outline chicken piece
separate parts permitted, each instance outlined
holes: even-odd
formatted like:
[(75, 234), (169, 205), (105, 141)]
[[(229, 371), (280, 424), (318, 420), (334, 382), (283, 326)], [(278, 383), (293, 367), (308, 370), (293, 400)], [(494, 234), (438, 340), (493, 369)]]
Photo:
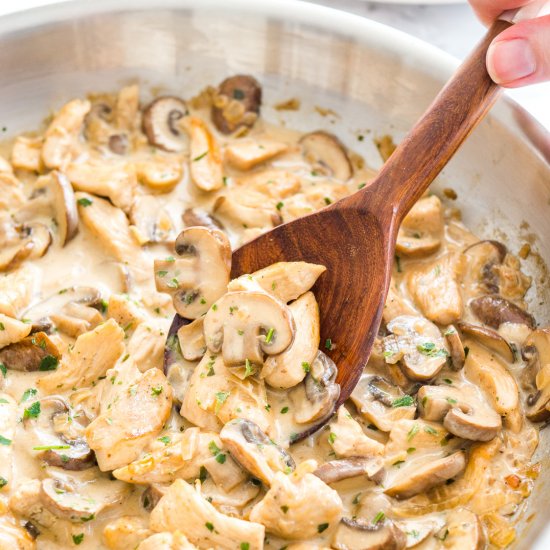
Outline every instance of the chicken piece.
[(337, 456), (342, 458), (355, 457), (369, 457), (382, 455), (384, 451), (384, 445), (375, 440), (368, 437), (363, 431), (360, 424), (355, 420), (343, 405), (338, 410), (336, 422), (330, 422), (330, 434), (329, 441)]
[(141, 160), (135, 163), (135, 168), (139, 181), (153, 190), (160, 193), (166, 193), (171, 191), (174, 187), (182, 178), (184, 173), (183, 169), (184, 167), (181, 156), (167, 155), (157, 152), (146, 160)]
[(133, 236), (141, 246), (150, 242), (158, 243), (157, 242), (165, 243), (174, 241), (174, 225), (170, 216), (167, 210), (163, 205), (162, 201), (156, 195), (137, 195), (134, 201), (130, 215), (131, 227)]
[(426, 317), (430, 320), (443, 325), (451, 324), (462, 317), (463, 301), (458, 280), (462, 269), (463, 256), (450, 253), (432, 262), (419, 265), (410, 270), (407, 280), (409, 290), (415, 303)]
[(30, 333), (32, 326), (30, 323), (24, 323), (16, 319), (0, 313), (0, 349), (1, 349), (13, 343), (18, 342), (24, 338)]
[(17, 515), (25, 518), (37, 524), (48, 528), (52, 527), (57, 520), (56, 516), (49, 510), (45, 506), (42, 497), (42, 482), (38, 479), (33, 479), (20, 484), (17, 487), (10, 497), (9, 502), (9, 507), (12, 512)]
[(0, 155), (0, 174), (13, 174), (13, 168), (10, 163), (4, 157)]
[(4, 172), (0, 172), (0, 209), (4, 211), (8, 211), (12, 209), (16, 209), (22, 206), (27, 201), (21, 183), (10, 173)]
[(36, 544), (29, 532), (18, 524), (15, 519), (5, 513), (0, 519), (0, 550), (33, 550), (36, 548)]
[(393, 278), (392, 278), (389, 285), (388, 292), (383, 312), (383, 318), (386, 323), (388, 323), (395, 318), (404, 315), (418, 315), (418, 311), (413, 308), (401, 295)]
[(219, 189), (223, 184), (222, 161), (218, 143), (204, 122), (199, 117), (189, 117), (187, 124), (187, 129), (190, 139), (190, 171), (192, 180), (198, 188), (207, 191), (211, 191)]
[(288, 146), (282, 142), (266, 139), (260, 139), (258, 140), (241, 140), (233, 142), (227, 145), (225, 151), (225, 160), (237, 169), (245, 171), (250, 169), (286, 151)]
[(188, 539), (179, 531), (172, 532), (174, 533), (168, 532), (158, 533), (151, 536), (139, 544), (136, 550), (197, 550), (197, 547), (190, 543)]
[(198, 487), (194, 488), (183, 480), (176, 480), (169, 488), (151, 513), (150, 520), (150, 527), (155, 531), (159, 532), (180, 530), (192, 543), (202, 548), (210, 548), (234, 550), (245, 545), (249, 550), (263, 550), (265, 527), (253, 521), (246, 521), (222, 514), (200, 494)]
[(134, 195), (137, 185), (137, 180), (135, 172), (132, 167), (124, 163), (95, 159), (86, 162), (72, 163), (66, 168), (66, 174), (75, 190), (109, 198), (114, 205), (126, 213), (130, 212), (134, 199)]
[(40, 272), (36, 266), (29, 264), (25, 264), (15, 270), (0, 277), (0, 313), (16, 318), (22, 310), (28, 306), (40, 281)]
[(301, 178), (289, 171), (276, 169), (268, 169), (266, 170), (256, 171), (248, 175), (237, 178), (239, 184), (269, 197), (280, 200), (294, 195), (300, 191), (302, 184)]
[(76, 194), (80, 218), (89, 231), (100, 241), (103, 248), (117, 260), (127, 265), (138, 281), (144, 280), (150, 277), (150, 269), (140, 248), (132, 237), (128, 220), (123, 211), (112, 205), (104, 199), (80, 192)]
[(78, 149), (78, 145), (77, 141), (86, 116), (90, 110), (91, 106), (90, 102), (86, 100), (75, 99), (69, 102), (62, 107), (55, 116), (45, 132), (45, 137), (42, 149), (42, 159), (46, 167), (50, 169), (61, 169), (68, 164)]
[(236, 189), (217, 198), (213, 208), (213, 213), (225, 223), (232, 224), (236, 227), (241, 228), (271, 228), (279, 224), (281, 220), (274, 205), (266, 204), (266, 198), (263, 194), (257, 193), (252, 191), (243, 196), (241, 190)]
[(41, 169), (42, 162), (41, 155), (43, 142), (42, 138), (19, 136), (15, 139), (12, 151), (11, 158), (11, 163), (15, 169), (33, 171), (38, 173)]
[(135, 330), (145, 319), (145, 314), (141, 309), (138, 303), (134, 300), (130, 299), (128, 295), (112, 294), (109, 298), (107, 310), (107, 317), (115, 320), (126, 331), (131, 329)]
[(116, 368), (108, 371), (99, 397), (100, 405), (100, 415), (86, 428), (86, 438), (89, 446), (95, 453), (101, 471), (110, 471), (128, 464), (137, 458), (143, 450), (160, 432), (169, 416), (172, 404), (172, 390), (163, 373), (156, 368), (141, 373), (132, 360), (128, 359)]
[(115, 108), (114, 119), (115, 126), (119, 129), (130, 132), (134, 131), (139, 123), (139, 117), (138, 119), (140, 92), (139, 85), (135, 84), (121, 88), (117, 95)]
[(57, 370), (37, 381), (40, 388), (47, 393), (51, 393), (68, 390), (72, 388), (80, 388), (88, 386), (96, 382), (112, 368), (124, 352), (124, 332), (114, 320), (110, 319), (93, 330), (83, 334), (77, 338), (73, 348), (69, 350), (63, 357), (60, 365)]
[(3, 438), (0, 447), (0, 490), (7, 485), (9, 491), (11, 488), (13, 461), (13, 449), (12, 442), (14, 437), (17, 424), (19, 420), (17, 413), (17, 404), (7, 393), (0, 393), (0, 434)]
[(215, 431), (220, 431), (222, 425), (235, 418), (245, 418), (257, 424), (264, 432), (268, 432), (271, 424), (270, 415), (266, 407), (268, 405), (265, 387), (263, 381), (248, 377), (241, 379), (231, 370), (226, 367), (221, 356), (206, 354), (195, 369), (190, 380), (189, 386), (182, 403), (181, 415), (194, 424), (208, 430)]
[(166, 331), (161, 327), (149, 322), (145, 322), (138, 325), (134, 331), (128, 342), (128, 351), (141, 372), (154, 368), (162, 370), (164, 357), (164, 350), (166, 339)]
[(76, 338), (85, 333), (94, 329), (100, 324), (104, 322), (104, 318), (96, 308), (79, 303), (69, 302), (63, 306), (60, 312), (49, 316), (57, 330), (74, 338)]
[(325, 529), (338, 525), (343, 513), (343, 505), (338, 493), (327, 485), (312, 473), (318, 467), (315, 460), (307, 460), (299, 465), (297, 469), (289, 475), (280, 472), (276, 473), (271, 486), (263, 499), (255, 505), (250, 514), (250, 520), (264, 525), (267, 532), (282, 537), (292, 539), (305, 539), (318, 536), (322, 525)]
[(138, 547), (140, 543), (147, 539), (153, 532), (147, 527), (147, 523), (143, 518), (134, 516), (121, 516), (108, 523), (103, 530), (103, 537), (109, 550), (126, 550), (129, 548), (133, 549)]

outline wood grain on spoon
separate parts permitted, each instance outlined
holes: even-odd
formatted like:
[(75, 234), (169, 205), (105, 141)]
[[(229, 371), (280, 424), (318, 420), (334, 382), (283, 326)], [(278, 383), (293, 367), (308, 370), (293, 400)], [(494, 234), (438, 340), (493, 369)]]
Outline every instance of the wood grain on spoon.
[(304, 261), (326, 265), (327, 270), (318, 281), (314, 289), (321, 311), (321, 345), (338, 366), (337, 382), (342, 386), (338, 406), (349, 397), (360, 377), (369, 355), (380, 324), (392, 267), (397, 231), (403, 218), (432, 182), (495, 101), (499, 90), (487, 74), (485, 62), (487, 49), (492, 40), (511, 24), (498, 20), (488, 31), (484, 39), (457, 71), (419, 121), (386, 163), (375, 180), (367, 187), (315, 213), (277, 227), (242, 246), (233, 253), (231, 277), (253, 272), (278, 261)]

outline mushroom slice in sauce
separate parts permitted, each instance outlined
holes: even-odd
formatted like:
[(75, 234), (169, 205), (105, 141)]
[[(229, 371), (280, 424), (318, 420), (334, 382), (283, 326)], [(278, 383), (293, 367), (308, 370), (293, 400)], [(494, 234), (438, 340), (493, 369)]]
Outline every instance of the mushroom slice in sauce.
[(474, 314), (485, 324), (492, 328), (497, 329), (504, 323), (511, 323), (524, 324), (531, 329), (535, 328), (536, 322), (533, 316), (512, 302), (496, 294), (477, 297), (469, 303), (470, 307)]
[(302, 424), (321, 420), (333, 414), (334, 408), (340, 394), (340, 386), (336, 382), (337, 368), (334, 362), (325, 354), (318, 350), (314, 361), (310, 364), (301, 366), (308, 371), (303, 382), (291, 391), (290, 398), (294, 406), (294, 419), (297, 423)]
[(451, 433), (460, 438), (477, 441), (489, 441), (497, 435), (503, 425), (500, 416), (479, 397), (472, 390), (468, 391), (464, 388), (458, 388), (446, 386), (423, 386), (418, 393), (418, 403), (420, 415), (424, 419), (434, 421), (442, 421), (445, 428)]
[(351, 395), (351, 399), (362, 416), (383, 432), (389, 432), (395, 422), (401, 419), (413, 419), (417, 408), (414, 399), (401, 391), (401, 389), (382, 377), (373, 375), (367, 375), (362, 377)]
[(458, 371), (463, 368), (466, 356), (466, 353), (459, 334), (455, 326), (451, 325), (443, 332), (450, 351), (451, 366), (453, 370)]
[(308, 291), (288, 306), (296, 327), (295, 336), (291, 345), (281, 353), (267, 358), (261, 371), (261, 376), (272, 387), (285, 389), (293, 387), (300, 383), (307, 374), (304, 365), (311, 365), (317, 355), (320, 339), (320, 331), (319, 308), (313, 293)]
[(59, 350), (55, 343), (44, 332), (38, 332), (28, 336), (15, 343), (9, 345), (0, 350), (0, 362), (9, 369), (28, 372), (41, 370), (46, 371), (56, 369), (61, 355)]
[(515, 354), (510, 344), (497, 332), (491, 329), (461, 321), (458, 321), (457, 325), (461, 332), (466, 335), (473, 338), (492, 351), (497, 352), (506, 362), (513, 363), (515, 360)]
[(49, 465), (75, 471), (89, 468), (95, 465), (95, 456), (88, 446), (84, 437), (84, 427), (80, 421), (84, 414), (76, 415), (64, 398), (56, 395), (52, 395), (39, 400), (40, 408), (40, 414), (35, 418), (24, 419), (25, 431), (32, 431), (33, 439), (36, 443), (32, 451)]
[(264, 139), (257, 139), (255, 140), (237, 141), (226, 146), (225, 151), (225, 160), (237, 169), (245, 171), (250, 169), (284, 152), (289, 148), (286, 144), (279, 141)]
[[(435, 532), (439, 531), (445, 524), (444, 518), (438, 515), (432, 515), (432, 516), (402, 520), (397, 522), (398, 527), (406, 534), (407, 538), (406, 548), (422, 548), (421, 543), (428, 541), (428, 537), (433, 536)], [(432, 548), (428, 543), (427, 548)]]
[(206, 346), (203, 329), (204, 318), (201, 317), (188, 324), (181, 326), (177, 333), (178, 339), (183, 357), (187, 360), (192, 361), (200, 360), (207, 350)]
[(399, 362), (405, 375), (412, 380), (425, 381), (429, 380), (436, 376), (446, 363), (449, 352), (438, 328), (432, 323), (421, 317), (403, 315), (394, 319), (387, 324), (387, 328), (392, 334), (383, 338), (384, 354), (387, 363), (392, 364)]
[(190, 117), (186, 125), (190, 140), (190, 172), (192, 181), (200, 189), (204, 191), (213, 191), (219, 189), (223, 186), (223, 182), (222, 159), (220, 149), (216, 139), (210, 131), (204, 121), (197, 117)]
[(493, 267), (503, 263), (508, 251), (505, 245), (495, 240), (483, 240), (469, 246), (464, 249), (463, 253), (467, 259), (468, 265), (468, 274), (474, 275), (474, 284), (479, 287), (482, 292), (486, 292), (499, 293), (499, 278)]
[(304, 262), (278, 262), (253, 273), (250, 275), (244, 275), (232, 280), (228, 286), (228, 291), (247, 290), (254, 290), (257, 284), (266, 292), (270, 293), (283, 302), (286, 303), (296, 299), (311, 289), (320, 275), (326, 271), (326, 267), (321, 265)]
[(291, 473), (295, 468), (295, 463), (291, 456), (283, 449), (275, 443), (254, 423), (245, 419), (236, 419), (225, 424), (220, 433), (220, 438), (236, 461), (249, 472), (268, 486), (272, 483), (276, 471)]
[(35, 222), (13, 227), (13, 238), (3, 244), (0, 254), (0, 271), (10, 271), (20, 266), (24, 260), (42, 257), (47, 251), (52, 241), (52, 237), (48, 228), (42, 223)]
[(188, 140), (186, 134), (182, 129), (180, 122), (184, 117), (188, 115), (188, 109), (186, 104), (182, 99), (172, 96), (163, 96), (152, 101), (143, 111), (142, 122), (143, 130), (150, 144), (170, 152), (180, 152), (186, 149), (188, 144)]
[(406, 499), (418, 494), (423, 493), (455, 477), (464, 471), (466, 467), (466, 458), (464, 452), (458, 451), (447, 457), (437, 459), (422, 465), (415, 469), (409, 468), (403, 471), (403, 475), (397, 477), (393, 479), (390, 486), (386, 487), (384, 492), (390, 496), (400, 499)]
[(473, 512), (464, 508), (454, 509), (448, 516), (449, 518), (446, 528), (442, 529), (445, 540), (445, 548), (452, 550), (481, 550), (486, 547), (486, 540), (480, 520)]
[(382, 460), (370, 457), (360, 456), (328, 461), (316, 469), (313, 473), (328, 485), (346, 479), (361, 476), (365, 476), (374, 481), (380, 481), (380, 475), (383, 471)]
[(337, 137), (327, 132), (319, 130), (305, 135), (300, 139), (303, 156), (313, 166), (314, 170), (343, 181), (350, 179), (353, 174), (353, 169), (345, 147)]
[(419, 200), (405, 217), (399, 229), (396, 245), (396, 252), (409, 256), (424, 256), (432, 253), (439, 249), (444, 225), (442, 207), (440, 199), (434, 195)]
[(332, 547), (339, 550), (403, 550), (406, 546), (406, 535), (394, 522), (384, 517), (380, 519), (376, 516), (373, 521), (369, 521), (362, 518), (342, 518), (332, 542)]
[(209, 309), (204, 319), (204, 331), (207, 347), (213, 353), (222, 353), (225, 364), (229, 366), (242, 366), (248, 361), (257, 365), (262, 365), (264, 361), (264, 354), (273, 355), (281, 353), (291, 345), (294, 337), (295, 329), (293, 318), (287, 306), (275, 298), (263, 292), (255, 292), (237, 291), (225, 294)]
[(226, 236), (222, 231), (200, 227), (191, 227), (181, 232), (178, 236), (175, 243), (175, 250), (180, 259), (155, 260), (154, 264), (156, 288), (160, 292), (165, 292), (172, 295), (174, 307), (181, 316), (190, 319), (195, 319), (206, 313), (216, 300), (224, 294), (228, 283), (231, 263), (231, 250), (229, 242)]
[(253, 77), (249, 75), (236, 75), (225, 79), (219, 86), (215, 98), (214, 96), (211, 116), (214, 124), (219, 131), (225, 134), (230, 134), (240, 128), (248, 128), (253, 126), (258, 117), (262, 100), (262, 90), (258, 81)]
[(529, 419), (536, 422), (545, 420), (550, 418), (550, 329), (546, 328), (534, 330), (522, 345), (522, 356), (528, 362), (522, 374), (523, 384), (527, 390), (531, 391), (526, 400), (526, 414)]
[(186, 227), (201, 226), (211, 229), (218, 229), (223, 230), (224, 228), (221, 223), (207, 212), (198, 208), (187, 208), (182, 215), (182, 219)]

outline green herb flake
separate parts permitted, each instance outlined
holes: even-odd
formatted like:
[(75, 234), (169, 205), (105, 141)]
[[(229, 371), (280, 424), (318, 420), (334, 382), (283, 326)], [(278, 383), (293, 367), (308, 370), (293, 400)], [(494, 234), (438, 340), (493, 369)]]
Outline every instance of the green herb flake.
[(406, 452), (409, 454), (410, 454), (416, 451), (416, 448), (414, 447), (411, 447), (407, 448)]
[(12, 441), (12, 440), (5, 437), (1, 435), (0, 436), (0, 445), (8, 446), (11, 445)]
[(322, 533), (323, 532), (329, 527), (329, 523), (322, 523), (317, 526), (317, 529), (318, 533)]
[(333, 348), (333, 344), (331, 338), (327, 338), (325, 342), (325, 348), (328, 350), (332, 350)]
[(0, 331), (4, 331), (5, 329), (5, 327), (3, 323), (1, 321), (0, 324)]
[(31, 397), (37, 394), (37, 389), (35, 388), (28, 388), (28, 389), (24, 391), (20, 400), (20, 403), (22, 403), (26, 401)]
[(302, 365), (302, 368), (306, 374), (310, 372), (311, 368), (309, 363), (307, 362), (302, 362), (301, 367)]
[(202, 483), (206, 480), (207, 476), (207, 471), (205, 467), (201, 465), (199, 475), (199, 479), (201, 482)]
[(6, 366), (2, 363), (0, 363), (0, 370), (2, 373), (5, 378), (7, 375), (7, 370)]
[(208, 150), (203, 153), (194, 158), (193, 157), (193, 162), (196, 162), (202, 159), (208, 154)]
[(424, 429), (425, 432), (431, 435), (438, 435), (438, 431), (432, 427), (430, 426), (425, 426)]
[(276, 205), (276, 209), (279, 211), (284, 207), (284, 203), (282, 202), (278, 202)]
[(335, 441), (337, 437), (335, 433), (331, 432), (328, 437), (328, 440), (330, 444), (333, 444)]
[(86, 207), (90, 206), (93, 202), (92, 200), (85, 197), (78, 199), (77, 202), (80, 206)]
[(157, 276), (163, 278), (161, 277), (165, 277), (168, 273), (169, 272), (164, 270), (160, 270), (158, 271), (157, 272)]
[(37, 446), (33, 447), (34, 452), (35, 451), (39, 451), (58, 450), (66, 450), (71, 448), (70, 445), (44, 445), (42, 446)]
[(457, 400), (453, 398), (447, 397), (446, 400), (449, 404), (453, 404), (451, 405), (457, 404)]
[(272, 341), (275, 333), (275, 329), (274, 328), (270, 328), (266, 336), (265, 341), (266, 344), (270, 344)]
[(406, 407), (414, 405), (414, 400), (411, 396), (407, 395), (400, 397), (393, 400), (392, 405), (393, 408), (404, 407)]
[(450, 385), (454, 384), (452, 383), (454, 382), (450, 379), (446, 378), (442, 380), (447, 384)]
[(160, 395), (163, 391), (163, 386), (159, 385), (151, 388), (151, 393), (153, 397), (156, 397)]
[(56, 370), (58, 366), (59, 362), (57, 358), (52, 355), (47, 355), (41, 359), (39, 366), (39, 371), (49, 371)]
[(249, 550), (250, 548), (250, 544), (247, 542), (241, 542), (240, 545), (240, 550)]
[(0, 404), (8, 404), (9, 402), (9, 401), (3, 398), (0, 398)]
[(158, 440), (165, 444), (163, 445), (167, 445), (171, 442), (171, 438), (168, 436), (161, 436), (163, 437), (159, 437)]
[(226, 401), (230, 394), (230, 392), (220, 391), (215, 394), (216, 405), (215, 406), (215, 413), (217, 414), (220, 410), (222, 406)]
[(358, 505), (360, 501), (360, 498), (362, 494), (363, 493), (359, 492), (354, 497), (351, 504)]
[(290, 407), (286, 406), (284, 407), (280, 410), (281, 415), (282, 414), (284, 414), (288, 413), (289, 409), (289, 408)]
[(215, 460), (220, 464), (224, 464), (226, 460), (226, 454), (222, 453), (220, 453), (216, 455)]
[(0, 476), (0, 490), (8, 484), (8, 482), (5, 478)]
[(411, 441), (415, 435), (419, 432), (419, 425), (416, 423), (414, 423), (412, 427), (409, 431), (407, 435), (407, 441)]
[(332, 204), (332, 200), (328, 197), (324, 197), (324, 201), (325, 205), (329, 205)]
[(82, 522), (86, 522), (91, 521), (94, 519), (95, 519), (95, 514), (93, 513), (86, 517), (82, 517), (81, 520)]
[(379, 511), (374, 518), (372, 523), (376, 525), (377, 524), (385, 520), (385, 514), (383, 511)]
[(214, 456), (221, 452), (221, 450), (213, 440), (209, 442), (208, 447), (210, 451)]
[(79, 533), (81, 534), (73, 534), (72, 537), (73, 543), (76, 545), (80, 545), (83, 541), (85, 534), (83, 533)]
[(400, 256), (396, 255), (395, 254), (395, 259), (397, 271), (398, 273), (402, 273), (401, 260)]
[(23, 419), (36, 418), (40, 415), (41, 409), (41, 405), (39, 401), (35, 401), (30, 407), (26, 408), (25, 409), (23, 415)]
[(207, 522), (206, 521), (205, 526), (210, 532), (213, 532), (214, 530), (214, 526), (211, 522)]
[(367, 185), (365, 184), (367, 183), (363, 182), (359, 184), (358, 187), (359, 190), (364, 188)]
[(281, 508), (281, 510), (286, 514), (288, 512), (289, 508), (287, 505), (283, 505), (279, 507)]

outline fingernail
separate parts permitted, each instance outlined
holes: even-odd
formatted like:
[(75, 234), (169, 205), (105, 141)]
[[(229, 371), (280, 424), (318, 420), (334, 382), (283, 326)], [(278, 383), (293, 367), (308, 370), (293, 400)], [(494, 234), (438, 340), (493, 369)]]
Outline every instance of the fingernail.
[(536, 59), (535, 54), (528, 40), (522, 39), (513, 39), (511, 40), (503, 40), (495, 42), (489, 47), (487, 55), (487, 66), (489, 74), (494, 81), (499, 84), (504, 84), (513, 82), (531, 75), (536, 71)]

